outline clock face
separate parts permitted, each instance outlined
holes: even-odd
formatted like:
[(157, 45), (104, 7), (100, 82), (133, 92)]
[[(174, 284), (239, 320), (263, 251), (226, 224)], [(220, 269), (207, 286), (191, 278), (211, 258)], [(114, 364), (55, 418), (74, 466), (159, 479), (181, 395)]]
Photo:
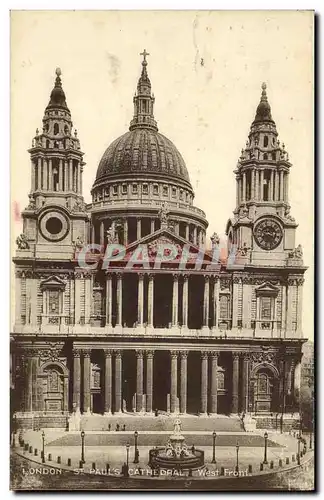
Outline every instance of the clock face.
[(65, 238), (69, 230), (69, 223), (65, 215), (61, 211), (55, 210), (50, 210), (42, 215), (40, 219), (39, 224), (40, 231), (45, 239), (49, 241), (56, 242), (60, 241)]
[(272, 219), (265, 219), (256, 224), (254, 231), (254, 236), (255, 240), (259, 247), (265, 250), (272, 250), (278, 247), (282, 239), (283, 235), (282, 229), (278, 222)]

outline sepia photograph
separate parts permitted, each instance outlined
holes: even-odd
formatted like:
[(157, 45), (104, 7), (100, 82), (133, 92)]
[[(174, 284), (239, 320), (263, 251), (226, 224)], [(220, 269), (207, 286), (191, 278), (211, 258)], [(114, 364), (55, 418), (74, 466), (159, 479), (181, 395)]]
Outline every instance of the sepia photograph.
[(314, 327), (314, 11), (308, 10), (142, 10), (11, 10), (10, 15), (10, 169), (11, 277), (10, 372), (10, 489), (16, 491), (103, 491), (314, 491), (315, 406)]

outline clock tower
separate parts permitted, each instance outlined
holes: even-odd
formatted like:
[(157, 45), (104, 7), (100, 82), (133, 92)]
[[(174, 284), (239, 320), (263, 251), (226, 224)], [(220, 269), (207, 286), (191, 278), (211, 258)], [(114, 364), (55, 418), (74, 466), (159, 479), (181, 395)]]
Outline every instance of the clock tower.
[[(227, 233), (230, 246), (235, 245), (248, 264), (269, 266), (274, 265), (285, 265), (289, 256), (295, 252), (295, 233), (297, 226), (295, 220), (290, 214), (290, 207), (288, 197), (289, 176), (291, 164), (284, 144), (279, 141), (276, 125), (272, 117), (271, 110), (266, 91), (266, 84), (262, 83), (261, 99), (256, 111), (245, 147), (242, 151), (235, 170), (236, 178), (236, 206), (234, 212), (234, 218), (227, 222)], [(296, 254), (302, 250), (299, 246)]]

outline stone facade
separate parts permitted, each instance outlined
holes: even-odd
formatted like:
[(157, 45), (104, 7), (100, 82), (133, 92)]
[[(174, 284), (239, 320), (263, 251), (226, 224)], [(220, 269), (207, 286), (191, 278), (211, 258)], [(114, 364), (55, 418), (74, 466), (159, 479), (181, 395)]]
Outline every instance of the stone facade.
[[(23, 212), (23, 233), (17, 240), (18, 249), (14, 258), (16, 302), (15, 323), (12, 335), (12, 408), (28, 427), (31, 415), (37, 415), (50, 425), (75, 411), (91, 414), (129, 412), (151, 413), (157, 410), (173, 413), (211, 414), (249, 412), (260, 416), (298, 412), (298, 373), (303, 342), (302, 321), (302, 294), (305, 269), (300, 245), (295, 247), (296, 222), (289, 213), (288, 186), (291, 165), (284, 145), (280, 143), (267, 98), (265, 84), (247, 143), (240, 156), (235, 173), (237, 192), (234, 216), (227, 222), (228, 252), (234, 259), (219, 258), (215, 266), (214, 257), (219, 249), (219, 238), (213, 233), (211, 248), (205, 247), (208, 222), (203, 211), (193, 205), (194, 194), (183, 159), (173, 144), (159, 132), (153, 113), (154, 104), (145, 51), (141, 74), (134, 99), (134, 113), (129, 132), (111, 144), (102, 158), (92, 190), (92, 203), (85, 205), (82, 192), (83, 156), (62, 86), (59, 70), (43, 120), (42, 134), (37, 130), (31, 149), (31, 187), (29, 204)], [(80, 255), (87, 244), (94, 244), (102, 256), (110, 244), (126, 247), (124, 258), (110, 262), (108, 268), (98, 263), (98, 255), (87, 252), (89, 267), (80, 266)], [(160, 245), (177, 249), (173, 259), (155, 265)], [(147, 248), (147, 266), (140, 264), (142, 248)], [(181, 265), (184, 249), (191, 253), (186, 266)]]

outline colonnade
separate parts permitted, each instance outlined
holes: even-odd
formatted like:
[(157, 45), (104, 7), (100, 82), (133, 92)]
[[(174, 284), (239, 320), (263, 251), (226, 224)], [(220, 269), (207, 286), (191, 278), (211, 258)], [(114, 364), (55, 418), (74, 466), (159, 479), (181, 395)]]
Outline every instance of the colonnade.
[[(218, 328), (219, 311), (219, 296), (220, 286), (219, 279), (210, 275), (204, 275), (203, 308), (203, 319), (202, 328), (208, 329), (209, 327)], [(188, 321), (189, 313), (188, 309), (189, 289), (189, 274), (172, 273), (172, 327), (179, 327), (179, 302), (180, 298), (179, 289), (179, 280), (182, 280), (183, 285), (182, 292), (182, 303), (180, 304), (182, 312), (182, 328), (188, 328)], [(116, 322), (115, 326), (122, 326), (123, 322), (122, 314), (123, 308), (123, 273), (116, 273), (117, 284), (115, 290), (112, 285), (113, 273), (107, 273), (106, 278), (106, 326), (111, 327), (113, 314), (113, 293), (116, 293)], [(154, 327), (154, 289), (155, 273), (147, 273), (148, 277), (147, 311), (147, 326), (151, 328)], [(137, 327), (142, 327), (144, 322), (144, 277), (145, 273), (137, 273), (138, 280), (137, 319)], [(212, 300), (210, 300), (210, 287), (213, 287), (212, 292)], [(210, 315), (212, 319), (212, 325), (209, 324)]]
[[(78, 159), (76, 164), (73, 164), (73, 159), (67, 159), (59, 158), (56, 164), (52, 163), (54, 159), (40, 156), (36, 159), (32, 160), (31, 177), (31, 191), (33, 192), (37, 190), (59, 191), (63, 192), (72, 191), (78, 194), (82, 195), (82, 165)], [(54, 184), (54, 173), (56, 174), (58, 182), (57, 190)]]
[[(265, 171), (270, 172), (269, 188), (268, 193), (268, 202), (277, 201), (288, 202), (288, 172), (283, 169), (264, 167), (257, 167), (259, 168), (254, 168), (243, 171), (241, 175), (237, 176), (237, 206), (248, 201), (264, 201), (263, 196), (263, 189), (265, 177)], [(248, 196), (247, 183), (247, 173), (251, 172), (251, 185), (249, 191), (251, 196)]]
[[(170, 221), (173, 227), (174, 234), (181, 236), (187, 241), (195, 245), (200, 246), (204, 245), (206, 240), (205, 232), (203, 228), (192, 223), (186, 222), (180, 222), (171, 218)], [(116, 222), (118, 220), (123, 229), (123, 241), (118, 242), (126, 245), (132, 242), (129, 241), (129, 217), (123, 217), (116, 220), (109, 220), (107, 224), (105, 224), (105, 220), (101, 220), (99, 224), (99, 244), (104, 245), (107, 241), (106, 235), (108, 227), (112, 227), (113, 231), (111, 232), (115, 232)], [(156, 230), (155, 221), (160, 219), (154, 217), (146, 218), (138, 216), (132, 216), (131, 218), (136, 220), (136, 241), (149, 234), (153, 234)], [(143, 219), (150, 219), (149, 233), (143, 234), (142, 225)], [(90, 238), (92, 244), (97, 242), (95, 225), (92, 225)]]
[[(104, 410), (106, 414), (123, 412), (123, 397), (122, 390), (123, 372), (122, 368), (124, 351), (120, 349), (112, 349), (106, 348), (104, 352)], [(218, 413), (218, 387), (217, 378), (219, 351), (200, 350), (201, 363), (200, 390), (200, 414), (205, 415)], [(187, 413), (188, 377), (188, 350), (170, 350), (169, 354), (170, 358), (170, 413)], [(153, 370), (154, 357), (155, 351), (150, 349), (136, 349), (136, 375), (136, 412), (153, 413), (153, 393), (154, 389)], [(91, 349), (73, 349), (73, 404), (76, 409), (80, 409), (82, 402), (83, 412), (90, 412), (91, 404), (91, 365), (90, 361)], [(241, 402), (241, 410), (246, 411), (248, 407), (249, 365), (249, 353), (235, 352), (231, 353), (233, 357), (232, 388), (232, 413), (239, 413), (239, 395)], [(240, 356), (243, 356), (243, 371), (241, 375), (243, 379), (241, 395), (239, 392), (239, 364)], [(83, 359), (83, 373), (81, 373), (81, 355)], [(145, 371), (145, 388), (144, 385), (144, 364), (146, 364)], [(83, 381), (82, 385), (83, 391), (81, 395), (81, 378)]]

